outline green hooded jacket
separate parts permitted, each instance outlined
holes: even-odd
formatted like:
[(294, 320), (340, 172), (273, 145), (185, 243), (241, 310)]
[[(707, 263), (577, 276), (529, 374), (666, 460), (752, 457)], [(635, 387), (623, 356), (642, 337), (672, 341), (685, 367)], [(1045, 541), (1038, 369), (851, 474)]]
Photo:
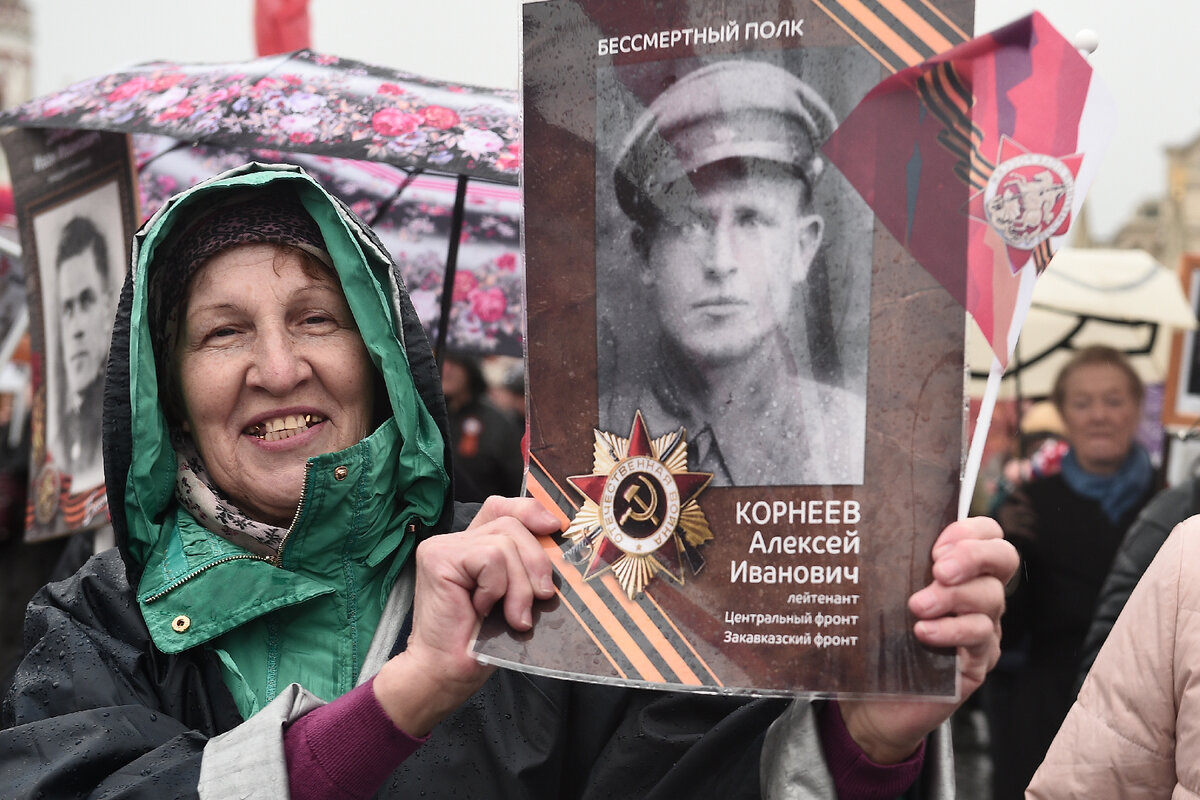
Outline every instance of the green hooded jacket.
[[(299, 168), (254, 164), (223, 174), (178, 196), (143, 227), (135, 242), (129, 361), (131, 455), (124, 495), (128, 556), (143, 569), (136, 584), (138, 602), (156, 647), (169, 654), (200, 646), (212, 647), (222, 662), (225, 679), (243, 715), (249, 717), (293, 681), (328, 701), (353, 688), (390, 588), (422, 531), (437, 524), (449, 502), (440, 396), (423, 397), (414, 380), (405, 344), (405, 324), (415, 320), (386, 255), (363, 224)], [(174, 229), (231, 192), (282, 186), (292, 188), (318, 224), (356, 322), (378, 373), (382, 376), (393, 415), (364, 440), (345, 450), (308, 459), (300, 509), (274, 557), (253, 553), (199, 525), (175, 500), (176, 458), (162, 406), (149, 326), (147, 287), (156, 252)]]

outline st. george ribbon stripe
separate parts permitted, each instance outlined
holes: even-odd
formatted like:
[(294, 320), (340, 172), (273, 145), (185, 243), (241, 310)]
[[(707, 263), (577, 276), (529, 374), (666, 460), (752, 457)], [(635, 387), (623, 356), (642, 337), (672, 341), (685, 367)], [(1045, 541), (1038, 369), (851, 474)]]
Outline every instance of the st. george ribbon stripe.
[(905, 67), (914, 65), (967, 40), (969, 36), (926, 0), (814, 0), (814, 4), (868, 51), (890, 72), (896, 72)]
[[(678, 627), (652, 598), (645, 597), (635, 601), (629, 599), (610, 574), (586, 582), (580, 570), (565, 560), (561, 547), (550, 538), (543, 542), (564, 582), (559, 592), (568, 609), (599, 649), (618, 675), (659, 683), (674, 683), (686, 685), (722, 685), (719, 680)], [(531, 456), (526, 490), (547, 506), (557, 508), (565, 522), (572, 518), (579, 507), (549, 475), (536, 456)]]
[(983, 190), (995, 166), (978, 150), (982, 140), (982, 132), (971, 121), (970, 109), (974, 102), (974, 96), (960, 80), (952, 63), (943, 61), (917, 80), (917, 89), (925, 105), (946, 127), (938, 136), (939, 142), (961, 160), (956, 172), (961, 179), (977, 191)]

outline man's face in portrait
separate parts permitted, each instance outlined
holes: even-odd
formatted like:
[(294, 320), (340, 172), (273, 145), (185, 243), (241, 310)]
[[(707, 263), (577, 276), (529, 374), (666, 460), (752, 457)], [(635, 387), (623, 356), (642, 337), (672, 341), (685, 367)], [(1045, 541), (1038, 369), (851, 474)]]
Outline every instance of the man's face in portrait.
[(804, 280), (821, 240), (823, 220), (809, 209), (807, 184), (791, 170), (780, 165), (748, 160), (725, 160), (693, 173), (683, 189), (681, 201), (646, 232), (644, 276), (665, 337), (693, 362), (716, 367), (746, 357), (787, 324), (795, 287)]
[(89, 384), (102, 372), (107, 353), (107, 316), (110, 312), (109, 294), (104, 276), (99, 272), (93, 247), (87, 247), (81, 252), (62, 260), (58, 268), (58, 295), (61, 313), (62, 356), (68, 398), (78, 398)]

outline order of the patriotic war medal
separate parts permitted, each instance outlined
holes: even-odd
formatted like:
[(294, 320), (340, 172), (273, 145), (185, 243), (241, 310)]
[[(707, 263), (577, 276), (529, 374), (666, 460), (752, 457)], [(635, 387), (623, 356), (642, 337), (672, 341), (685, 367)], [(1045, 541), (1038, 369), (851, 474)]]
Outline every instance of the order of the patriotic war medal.
[(628, 439), (595, 429), (593, 474), (568, 477), (568, 481), (586, 498), (566, 532), (572, 544), (567, 557), (580, 562), (586, 560), (585, 581), (611, 572), (631, 600), (639, 595), (656, 575), (664, 573), (680, 585), (684, 582), (684, 561), (695, 575), (705, 564), (698, 547), (714, 537), (696, 499), (711, 480), (712, 473), (688, 472), (685, 429), (651, 440), (640, 411), (635, 416)]
[(33, 484), (35, 518), (39, 524), (50, 524), (58, 510), (61, 486), (61, 475), (53, 464), (45, 464), (38, 472)]

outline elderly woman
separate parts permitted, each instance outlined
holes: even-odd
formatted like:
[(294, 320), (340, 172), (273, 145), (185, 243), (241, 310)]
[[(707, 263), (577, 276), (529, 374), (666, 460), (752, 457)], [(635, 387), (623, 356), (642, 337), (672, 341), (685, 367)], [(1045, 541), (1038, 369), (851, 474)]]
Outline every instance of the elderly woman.
[(1052, 398), (1062, 418), (1069, 447), (1058, 474), (1042, 477), (1016, 489), (995, 513), (1006, 536), (1021, 553), (1023, 569), (1008, 602), (1004, 633), (1006, 662), (988, 685), (994, 764), (994, 797), (998, 800), (1021, 797), (1074, 699), (1073, 687), (1098, 594), (1124, 533), (1154, 492), (1154, 472), (1148, 453), (1135, 441), (1144, 392), (1141, 380), (1123, 355), (1110, 347), (1092, 346), (1077, 352), (1057, 375)]
[[(114, 336), (105, 411), (107, 480), (120, 550), (97, 555), (73, 579), (46, 587), (30, 607), (26, 635), (29, 652), (5, 703), (0, 745), (0, 796), (283, 797), (457, 796), (462, 797), (625, 797), (891, 796), (913, 783), (924, 765), (928, 783), (946, 788), (945, 752), (922, 744), (953, 708), (946, 703), (816, 703), (682, 695), (579, 684), (485, 668), (467, 649), (478, 619), (498, 602), (513, 628), (530, 627), (532, 600), (553, 594), (550, 564), (535, 536), (556, 527), (534, 500), (491, 498), (478, 512), (451, 504), (445, 412), (433, 359), (395, 269), (367, 228), (301, 171), (251, 164), (175, 197), (140, 233)], [(932, 583), (911, 598), (917, 637), (932, 646), (960, 648), (964, 695), (978, 686), (998, 654), (998, 619), (1016, 556), (988, 520), (952, 524), (937, 541)]]

